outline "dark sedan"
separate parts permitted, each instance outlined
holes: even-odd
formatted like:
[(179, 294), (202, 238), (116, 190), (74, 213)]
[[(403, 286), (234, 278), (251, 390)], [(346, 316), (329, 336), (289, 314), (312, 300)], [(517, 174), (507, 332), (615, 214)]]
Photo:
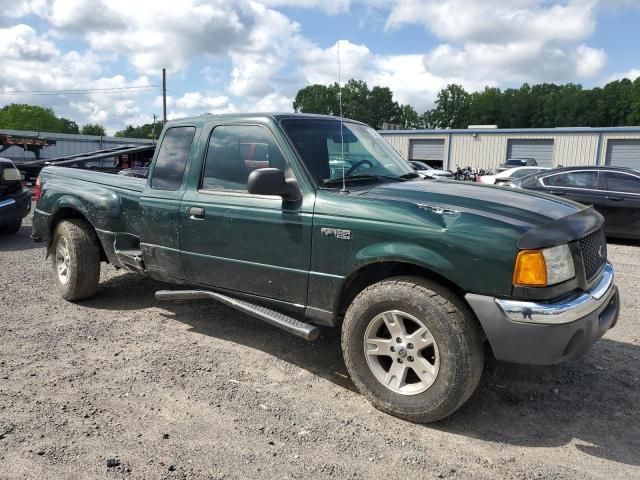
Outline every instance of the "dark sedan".
[(605, 233), (612, 237), (640, 239), (640, 171), (634, 169), (619, 167), (565, 167), (530, 176), (518, 182), (513, 186), (561, 196), (583, 204), (591, 205), (605, 217)]
[(31, 206), (31, 192), (23, 186), (20, 172), (17, 170), (12, 161), (6, 159), (0, 158), (0, 234), (12, 234), (17, 232), (20, 228), (22, 224), (22, 219), (29, 213)]

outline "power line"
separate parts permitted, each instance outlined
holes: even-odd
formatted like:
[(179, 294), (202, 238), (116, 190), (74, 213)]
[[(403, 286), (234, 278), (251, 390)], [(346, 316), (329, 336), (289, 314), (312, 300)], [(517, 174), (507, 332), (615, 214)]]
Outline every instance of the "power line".
[(143, 86), (115, 87), (104, 88), (84, 89), (50, 90), (13, 91), (11, 92), (0, 92), (0, 95), (80, 95), (93, 93), (108, 94), (113, 94), (131, 92), (135, 92), (156, 91), (161, 85), (145, 85)]

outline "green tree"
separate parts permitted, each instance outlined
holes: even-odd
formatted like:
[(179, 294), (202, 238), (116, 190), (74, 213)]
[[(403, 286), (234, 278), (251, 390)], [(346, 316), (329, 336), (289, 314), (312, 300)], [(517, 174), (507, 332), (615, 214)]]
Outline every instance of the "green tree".
[(314, 84), (303, 88), (298, 91), (292, 106), (296, 112), (313, 113), (331, 115), (340, 115), (340, 92), (342, 95), (342, 113), (344, 117), (361, 121), (379, 129), (384, 122), (398, 123), (400, 115), (400, 106), (393, 99), (393, 94), (389, 88), (377, 86), (370, 89), (365, 81), (351, 79), (340, 89), (338, 84), (324, 85)]
[(439, 92), (435, 103), (435, 107), (431, 114), (431, 119), (435, 127), (440, 128), (465, 128), (468, 126), (470, 109), (470, 96), (461, 85), (451, 84)]
[(499, 123), (503, 107), (503, 102), (502, 93), (499, 88), (485, 87), (484, 91), (472, 93), (469, 102), (469, 123), (476, 125), (498, 125)]
[(105, 128), (98, 124), (87, 124), (82, 126), (81, 130), (81, 134), (86, 135), (105, 136)]
[[(115, 132), (115, 137), (138, 138), (142, 138), (146, 139), (153, 138), (154, 134), (154, 123), (150, 123), (134, 127), (135, 126), (129, 125), (123, 130)], [(162, 128), (162, 124), (155, 124), (155, 137), (157, 138)]]
[(630, 100), (629, 111), (627, 119), (627, 125), (640, 125), (640, 76), (633, 81), (631, 90), (630, 95)]
[(58, 118), (58, 128), (56, 131), (60, 133), (79, 134), (80, 132), (78, 124), (74, 121), (64, 118)]
[(415, 129), (423, 127), (423, 121), (414, 108), (411, 105), (408, 104), (399, 106), (399, 114), (397, 122), (400, 125), (405, 129)]
[(393, 100), (393, 95), (391, 91), (388, 87), (381, 87), (377, 86), (372, 88), (369, 93), (367, 101), (368, 105), (369, 118), (367, 123), (375, 129), (381, 129), (384, 122), (387, 122), (396, 124), (400, 123), (400, 118), (401, 110), (399, 104)]
[(52, 109), (43, 107), (24, 104), (10, 104), (0, 109), (0, 128), (49, 132), (59, 132), (61, 127), (59, 118), (57, 117)]
[(342, 103), (343, 117), (360, 121), (369, 124), (372, 120), (369, 98), (370, 98), (370, 91), (366, 82), (360, 80), (350, 79), (342, 88)]
[(293, 107), (296, 112), (312, 113), (330, 115), (339, 115), (338, 92), (338, 83), (326, 86), (318, 84), (311, 85), (299, 90), (293, 103)]

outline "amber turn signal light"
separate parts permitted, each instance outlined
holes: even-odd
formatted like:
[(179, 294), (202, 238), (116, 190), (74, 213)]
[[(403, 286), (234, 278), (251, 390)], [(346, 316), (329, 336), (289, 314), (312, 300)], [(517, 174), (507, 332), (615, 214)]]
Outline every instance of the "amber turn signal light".
[(524, 250), (519, 252), (516, 259), (512, 285), (524, 287), (543, 287), (547, 286), (547, 271), (544, 256), (542, 251), (534, 250)]

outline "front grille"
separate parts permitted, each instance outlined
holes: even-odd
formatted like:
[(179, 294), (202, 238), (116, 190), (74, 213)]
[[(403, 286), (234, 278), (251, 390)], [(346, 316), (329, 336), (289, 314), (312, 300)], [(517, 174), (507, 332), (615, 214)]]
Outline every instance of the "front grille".
[(606, 262), (607, 256), (606, 240), (602, 229), (600, 229), (584, 237), (578, 241), (583, 262), (587, 281), (591, 281), (599, 272)]

